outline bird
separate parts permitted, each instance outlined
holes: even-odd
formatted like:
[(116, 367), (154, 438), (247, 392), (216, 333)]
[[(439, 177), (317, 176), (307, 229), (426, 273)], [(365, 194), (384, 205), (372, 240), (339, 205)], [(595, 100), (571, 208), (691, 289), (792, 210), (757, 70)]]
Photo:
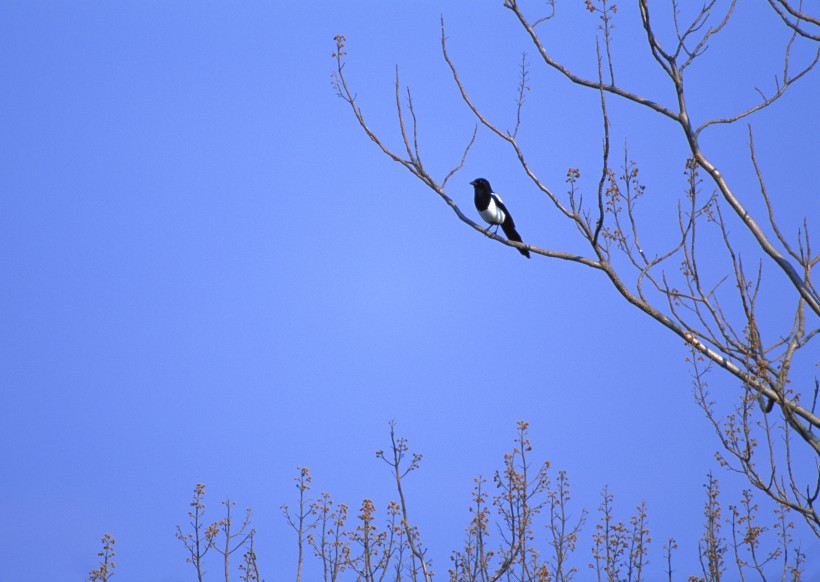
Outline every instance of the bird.
[[(521, 236), (517, 231), (512, 217), (500, 197), (492, 189), (489, 182), (484, 178), (478, 178), (469, 183), (474, 186), (475, 193), (474, 200), (475, 206), (483, 220), (492, 226), (496, 227), (500, 226), (509, 240), (519, 242), (523, 242)], [(518, 251), (527, 258), (530, 258), (530, 251), (519, 247)]]

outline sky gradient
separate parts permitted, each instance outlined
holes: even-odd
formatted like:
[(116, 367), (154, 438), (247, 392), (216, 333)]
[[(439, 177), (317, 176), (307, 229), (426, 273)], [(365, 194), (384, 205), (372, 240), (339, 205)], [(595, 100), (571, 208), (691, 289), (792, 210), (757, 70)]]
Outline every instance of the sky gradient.
[[(517, 420), (529, 420), (536, 457), (568, 471), (577, 509), (592, 510), (575, 560), (586, 577), (599, 490), (608, 483), (620, 520), (646, 499), (653, 539), (649, 571), (659, 575), (662, 539), (677, 538), (679, 579), (700, 572), (697, 559), (706, 473), (714, 470), (732, 504), (745, 482), (717, 467), (714, 434), (693, 399), (683, 343), (618, 297), (601, 275), (577, 265), (521, 255), (466, 228), (432, 192), (378, 152), (331, 87), (333, 35), (345, 34), (349, 77), (370, 125), (394, 147), (400, 146), (393, 98), (395, 66), (413, 91), (425, 164), (440, 178), (456, 165), (475, 125), (440, 54), (440, 16), (446, 17), (449, 49), (472, 96), (503, 128), (515, 124), (515, 92), (522, 51), (533, 51), (511, 15), (497, 3), (300, 3), (82, 2), (10, 1), (0, 6), (0, 265), (4, 282), (0, 287), (0, 511), (0, 582), (83, 579), (93, 566), (103, 532), (117, 537), (117, 582), (193, 580), (174, 527), (184, 522), (195, 483), (206, 483), (209, 518), (227, 495), (254, 511), (260, 567), (266, 580), (293, 579), (297, 549), (278, 506), (294, 502), (296, 466), (311, 467), (314, 487), (355, 508), (369, 496), (381, 511), (394, 495), (388, 470), (373, 452), (387, 447), (389, 420), (425, 459), (406, 484), (410, 513), (429, 548), (438, 580), (446, 579), (450, 552), (462, 543), (473, 476), (491, 476), (511, 448)], [(521, 138), (542, 175), (561, 192), (567, 168), (578, 167), (591, 193), (600, 167), (601, 125), (596, 96), (537, 66), (533, 56)], [(765, 5), (744, 6), (691, 75), (694, 114), (702, 120), (753, 105), (781, 71), (786, 38)], [(820, 94), (817, 71), (796, 84), (777, 106), (753, 119), (758, 152), (784, 226), (791, 234), (817, 210), (820, 116), (808, 114)], [(675, 232), (674, 208), (684, 191), (685, 145), (669, 123), (633, 106), (612, 99), (614, 159), (622, 160), (625, 140), (646, 184), (647, 237), (661, 247)], [(467, 164), (448, 184), (448, 194), (473, 218), (471, 179), (485, 176), (505, 199), (525, 240), (552, 249), (585, 252), (576, 232), (530, 184), (511, 151), (481, 128)], [(615, 33), (618, 82), (669, 104), (673, 95), (642, 45), (632, 5), (623, 9)], [(595, 20), (578, 1), (547, 24), (555, 56), (593, 76)], [(704, 135), (704, 144), (759, 212), (748, 156), (748, 131), (742, 123)], [(803, 528), (798, 528), (813, 573), (820, 577), (820, 544)], [(717, 371), (711, 379), (714, 392), (735, 395), (737, 384)], [(781, 318), (778, 284), (774, 283), (765, 317)], [(817, 353), (797, 374), (810, 377)], [(308, 558), (309, 581), (319, 572)], [(739, 248), (752, 248), (740, 233)]]

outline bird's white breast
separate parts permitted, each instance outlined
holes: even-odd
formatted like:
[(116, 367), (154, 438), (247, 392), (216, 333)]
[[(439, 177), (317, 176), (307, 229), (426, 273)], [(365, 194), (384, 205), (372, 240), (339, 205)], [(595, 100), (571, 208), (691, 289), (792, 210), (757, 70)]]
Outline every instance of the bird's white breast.
[(499, 225), (503, 223), (505, 219), (505, 214), (497, 205), (494, 197), (491, 197), (488, 208), (479, 212), (481, 216), (488, 224)]

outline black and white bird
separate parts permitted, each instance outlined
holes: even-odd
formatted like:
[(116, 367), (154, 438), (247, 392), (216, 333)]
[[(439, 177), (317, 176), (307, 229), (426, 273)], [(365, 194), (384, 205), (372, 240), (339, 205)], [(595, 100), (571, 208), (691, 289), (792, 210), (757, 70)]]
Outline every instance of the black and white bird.
[[(517, 231), (512, 217), (500, 197), (492, 189), (488, 181), (483, 178), (478, 178), (469, 183), (474, 186), (475, 193), (474, 200), (475, 206), (483, 220), (492, 226), (500, 226), (509, 240), (519, 242), (523, 242), (521, 237)], [(521, 254), (530, 259), (530, 252), (526, 249), (518, 249)]]

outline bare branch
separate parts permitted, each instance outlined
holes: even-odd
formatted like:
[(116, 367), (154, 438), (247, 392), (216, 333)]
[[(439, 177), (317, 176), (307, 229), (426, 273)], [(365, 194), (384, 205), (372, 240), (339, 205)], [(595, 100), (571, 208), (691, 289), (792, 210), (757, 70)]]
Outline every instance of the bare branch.
[(780, 231), (774, 216), (774, 212), (763, 178), (762, 173), (758, 164), (755, 151), (753, 134), (751, 124), (748, 125), (750, 157), (760, 186), (760, 190), (766, 205), (770, 224), (777, 237), (780, 242), (790, 255), (798, 261), (798, 263), (803, 264), (803, 258), (794, 251)]
[[(777, 91), (769, 97), (765, 97), (761, 92), (763, 98), (762, 102), (742, 112), (731, 117), (709, 120), (700, 125), (695, 131), (696, 138), (705, 128), (718, 124), (730, 124), (749, 116), (769, 106), (780, 98), (790, 86), (809, 72), (815, 67), (820, 59), (820, 48), (819, 46), (812, 61), (796, 75), (790, 77), (785, 75), (783, 83), (777, 86)], [(788, 63), (786, 67), (788, 70)]]
[(566, 67), (550, 56), (534, 29), (523, 14), (518, 6), (517, 2), (508, 1), (506, 6), (512, 10), (530, 36), (545, 64), (559, 72), (573, 83), (578, 85), (597, 90), (603, 90), (656, 111), (673, 120), (678, 120), (678, 114), (649, 99), (643, 97), (610, 84), (603, 85), (599, 82), (590, 81), (573, 73)]
[(470, 149), (474, 143), (478, 130), (478, 126), (476, 125), (473, 132), (469, 142), (464, 151), (459, 164), (455, 167), (446, 175), (441, 184), (442, 191), (446, 186), (448, 180), (457, 172), (463, 167)]
[[(599, 234), (603, 225), (604, 219), (603, 191), (606, 178), (609, 172), (608, 161), (610, 145), (609, 138), (609, 121), (606, 106), (605, 92), (602, 88), (600, 91), (601, 108), (603, 119), (603, 126), (604, 134), (602, 160), (602, 174), (598, 186), (598, 196), (597, 194), (599, 215), (591, 241), (593, 247), (597, 246)], [(599, 47), (596, 39), (596, 50), (598, 66), (598, 73), (599, 81), (602, 85), (602, 80), (601, 57)]]
[[(816, 41), (820, 41), (820, 30), (817, 32), (810, 32), (800, 26), (801, 21), (820, 29), (820, 19), (810, 16), (802, 11), (802, 0), (800, 3), (800, 8), (796, 9), (786, 0), (768, 0), (769, 3), (785, 24), (801, 36), (808, 39)], [(794, 22), (789, 17), (789, 16), (794, 17)]]

